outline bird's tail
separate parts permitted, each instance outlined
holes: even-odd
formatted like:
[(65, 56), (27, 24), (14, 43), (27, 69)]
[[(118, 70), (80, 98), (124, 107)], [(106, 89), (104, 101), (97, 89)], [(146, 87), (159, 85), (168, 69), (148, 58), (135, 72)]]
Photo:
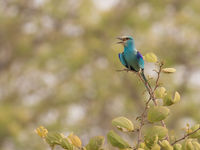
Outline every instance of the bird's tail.
[(143, 79), (145, 82), (145, 86), (149, 92), (149, 89), (151, 89), (151, 87), (148, 81), (145, 76), (144, 71), (144, 69), (141, 70), (141, 75)]

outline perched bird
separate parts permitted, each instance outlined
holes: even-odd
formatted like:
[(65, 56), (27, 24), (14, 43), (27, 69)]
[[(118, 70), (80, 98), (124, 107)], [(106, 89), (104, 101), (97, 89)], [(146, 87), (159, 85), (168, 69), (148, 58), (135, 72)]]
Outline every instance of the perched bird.
[[(124, 66), (130, 70), (140, 73), (144, 81), (150, 86), (144, 74), (144, 61), (143, 57), (135, 47), (135, 43), (133, 37), (129, 36), (124, 36), (116, 38), (120, 40), (120, 41), (116, 43), (121, 44), (124, 46), (124, 51), (121, 53), (119, 53), (119, 57), (120, 61)], [(147, 85), (146, 88), (148, 88)]]

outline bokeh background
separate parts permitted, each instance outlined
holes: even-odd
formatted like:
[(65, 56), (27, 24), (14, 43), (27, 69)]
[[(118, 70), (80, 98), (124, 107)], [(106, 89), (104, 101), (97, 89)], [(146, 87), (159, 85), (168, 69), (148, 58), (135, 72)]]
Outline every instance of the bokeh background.
[[(72, 131), (80, 136), (85, 145), (91, 136), (104, 135), (111, 129), (111, 120), (117, 116), (125, 116), (134, 121), (141, 112), (146, 99), (145, 88), (133, 73), (115, 71), (123, 68), (118, 59), (117, 54), (122, 51), (122, 47), (115, 45), (115, 37), (128, 34), (134, 36), (137, 49), (144, 55), (148, 52), (154, 52), (160, 59), (165, 61), (165, 66), (177, 68), (177, 72), (172, 75), (162, 75), (161, 80), (164, 86), (173, 93), (177, 89), (182, 96), (181, 103), (171, 107), (171, 114), (167, 120), (167, 125), (176, 135), (181, 135), (182, 129), (187, 123), (191, 125), (200, 122), (200, 6), (200, 0), (169, 0), (165, 1), (149, 0), (71, 0), (0, 0), (0, 7), (0, 150), (25, 150), (48, 149), (47, 145), (34, 133), (34, 129), (43, 124), (48, 130), (62, 132), (66, 135)], [(155, 65), (145, 63), (145, 73), (152, 77), (156, 77), (152, 70)], [(134, 139), (134, 135), (126, 138)]]

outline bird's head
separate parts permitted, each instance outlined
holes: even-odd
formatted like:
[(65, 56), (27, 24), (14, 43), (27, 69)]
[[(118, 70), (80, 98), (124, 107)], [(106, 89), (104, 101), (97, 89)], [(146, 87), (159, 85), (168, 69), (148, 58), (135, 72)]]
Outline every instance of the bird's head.
[(130, 46), (134, 46), (134, 40), (132, 36), (120, 36), (122, 37), (117, 37), (117, 39), (121, 40), (117, 42), (117, 44), (121, 44), (125, 46), (124, 47)]

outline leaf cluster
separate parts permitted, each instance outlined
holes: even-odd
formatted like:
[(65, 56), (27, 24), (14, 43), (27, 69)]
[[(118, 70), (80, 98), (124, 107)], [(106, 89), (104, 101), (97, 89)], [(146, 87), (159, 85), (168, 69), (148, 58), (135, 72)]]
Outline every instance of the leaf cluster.
[[(138, 141), (131, 144), (129, 142), (122, 138), (122, 136), (113, 130), (110, 130), (107, 134), (107, 140), (112, 146), (117, 148), (121, 150), (161, 150), (200, 150), (200, 144), (198, 141), (200, 138), (200, 124), (197, 124), (191, 127), (187, 126), (185, 130), (185, 135), (178, 139), (173, 140), (169, 135), (169, 130), (166, 125), (164, 121), (170, 114), (170, 106), (178, 103), (181, 98), (179, 92), (175, 92), (174, 96), (163, 87), (160, 87), (159, 81), (161, 73), (165, 73), (168, 74), (173, 73), (177, 70), (173, 68), (163, 68), (163, 63), (158, 60), (157, 56), (153, 53), (147, 53), (144, 58), (147, 62), (155, 63), (158, 68), (156, 71), (157, 77), (155, 83), (155, 87), (153, 88), (147, 83), (140, 78), (141, 80), (146, 86), (150, 97), (145, 106), (143, 113), (136, 119), (137, 123), (134, 124), (131, 120), (123, 116), (112, 119), (112, 125), (117, 129), (123, 133), (128, 134), (128, 133), (132, 134), (137, 133), (136, 137)], [(58, 133), (49, 133), (44, 127), (36, 128), (36, 133), (41, 137), (53, 148), (57, 145), (61, 146), (63, 149), (72, 150), (104, 150), (103, 146), (105, 140), (103, 136), (98, 136), (91, 138), (87, 145), (83, 146), (80, 138), (72, 133), (66, 137), (62, 134)], [(143, 126), (147, 126), (145, 130), (143, 130)], [(151, 100), (154, 105), (150, 105)]]

